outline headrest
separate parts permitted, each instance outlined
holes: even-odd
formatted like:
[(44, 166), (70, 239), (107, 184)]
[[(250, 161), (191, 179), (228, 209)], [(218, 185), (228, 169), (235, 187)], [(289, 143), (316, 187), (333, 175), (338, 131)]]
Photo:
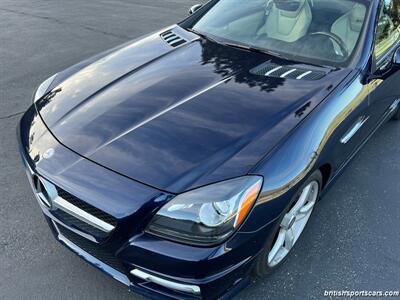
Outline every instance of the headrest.
[(275, 5), (277, 9), (279, 9), (281, 14), (284, 16), (291, 18), (296, 18), (300, 13), (304, 5), (307, 0), (274, 0)]
[(360, 4), (355, 4), (353, 8), (352, 9), (350, 16), (350, 26), (352, 31), (355, 31), (360, 32), (362, 28), (362, 24), (363, 25), (366, 12), (366, 8), (364, 5)]

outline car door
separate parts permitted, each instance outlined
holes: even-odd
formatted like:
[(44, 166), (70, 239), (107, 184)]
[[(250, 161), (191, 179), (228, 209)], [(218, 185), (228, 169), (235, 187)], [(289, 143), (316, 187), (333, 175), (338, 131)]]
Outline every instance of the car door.
[(370, 107), (370, 122), (377, 125), (384, 120), (387, 115), (392, 112), (398, 107), (400, 96), (400, 71), (392, 69), (392, 58), (396, 50), (399, 46), (400, 34), (400, 0), (382, 0), (381, 3), (377, 27), (376, 26), (374, 53), (377, 66), (376, 67), (377, 71), (381, 73), (388, 74), (381, 79), (377, 79), (370, 82), (371, 89), (369, 97)]

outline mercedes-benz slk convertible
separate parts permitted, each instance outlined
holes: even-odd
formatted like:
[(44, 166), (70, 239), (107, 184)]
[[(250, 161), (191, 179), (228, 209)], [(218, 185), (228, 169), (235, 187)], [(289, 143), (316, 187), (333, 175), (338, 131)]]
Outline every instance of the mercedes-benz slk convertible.
[(18, 130), (21, 154), (35, 195), (55, 238), (82, 258), (134, 290), (151, 298), (210, 299), (231, 297), (248, 283), (250, 276), (268, 274), (284, 262), (306, 226), (316, 203), (362, 146), (387, 119), (399, 119), (400, 51), (398, 47), (400, 16), (399, 0), (213, 0), (191, 8), (189, 17), (180, 23), (163, 29), (86, 60), (45, 80), (34, 94), (33, 103), (22, 118)]

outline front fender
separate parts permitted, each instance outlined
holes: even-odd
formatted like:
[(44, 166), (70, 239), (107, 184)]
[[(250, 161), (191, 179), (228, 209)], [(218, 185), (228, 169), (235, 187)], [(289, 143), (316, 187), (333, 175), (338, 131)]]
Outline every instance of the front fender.
[(277, 219), (294, 195), (298, 188), (308, 177), (312, 173), (323, 165), (328, 164), (332, 167), (331, 175), (337, 172), (343, 163), (343, 157), (338, 154), (343, 150), (339, 142), (342, 135), (351, 124), (351, 117), (365, 105), (370, 87), (361, 83), (360, 77), (354, 72), (332, 92), (330, 96), (326, 99), (296, 128), (269, 154), (249, 173), (264, 176), (264, 184), (259, 198), (250, 216), (252, 222), (246, 222), (242, 228), (243, 231), (253, 231)]
[(161, 29), (141, 36), (129, 41), (110, 49), (104, 51), (100, 53), (86, 59), (64, 70), (59, 72), (55, 78), (50, 86), (48, 87), (47, 92), (51, 91), (73, 75), (84, 69), (90, 65), (108, 56), (109, 55), (136, 43), (154, 34), (163, 32), (167, 30), (176, 26), (177, 25), (172, 25)]

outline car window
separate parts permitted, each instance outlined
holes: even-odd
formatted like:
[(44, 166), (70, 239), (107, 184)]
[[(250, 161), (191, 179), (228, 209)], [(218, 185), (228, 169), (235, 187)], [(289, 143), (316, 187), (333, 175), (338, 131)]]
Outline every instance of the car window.
[(375, 47), (375, 54), (378, 60), (384, 56), (391, 49), (394, 44), (396, 44), (400, 36), (400, 0), (382, 0), (380, 13), (376, 30)]
[(339, 64), (347, 62), (351, 57), (355, 50), (365, 22), (369, 2), (361, 0), (253, 0), (249, 1), (237, 0), (220, 0), (207, 11), (192, 27), (196, 31), (213, 38), (218, 41), (239, 44), (270, 51), (295, 60), (319, 64)]

